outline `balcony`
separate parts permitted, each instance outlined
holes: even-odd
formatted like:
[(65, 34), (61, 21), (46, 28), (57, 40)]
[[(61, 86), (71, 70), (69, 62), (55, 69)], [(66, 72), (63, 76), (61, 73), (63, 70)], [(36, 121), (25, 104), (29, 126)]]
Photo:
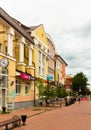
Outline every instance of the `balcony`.
[(22, 71), (20, 72), (25, 72), (26, 70), (26, 64), (24, 63), (17, 63), (17, 70)]
[(32, 75), (33, 77), (34, 75), (35, 68), (32, 66), (28, 66), (27, 65), (26, 70), (27, 73)]

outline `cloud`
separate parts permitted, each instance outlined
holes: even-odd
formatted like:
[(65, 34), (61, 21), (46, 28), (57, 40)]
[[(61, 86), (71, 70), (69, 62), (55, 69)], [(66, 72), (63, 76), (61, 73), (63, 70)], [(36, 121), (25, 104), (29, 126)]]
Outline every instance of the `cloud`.
[(22, 0), (10, 1), (2, 0), (0, 3), (1, 7), (7, 11), (11, 16), (15, 18), (21, 22), (26, 25), (32, 26), (33, 25), (43, 24), (46, 32), (50, 34), (55, 44), (57, 51), (63, 58), (68, 64), (67, 70), (67, 74), (72, 73), (70, 74), (74, 74), (81, 71), (85, 73), (88, 77), (91, 83), (91, 72), (90, 67), (91, 63), (90, 59), (91, 59), (91, 33), (91, 0), (45, 0), (47, 1), (39, 0), (26, 0), (28, 1)]

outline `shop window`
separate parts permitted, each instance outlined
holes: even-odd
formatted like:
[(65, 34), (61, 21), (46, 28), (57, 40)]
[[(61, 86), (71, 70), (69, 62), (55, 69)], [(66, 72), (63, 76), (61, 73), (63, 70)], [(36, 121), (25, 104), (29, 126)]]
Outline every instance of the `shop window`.
[(25, 89), (25, 94), (29, 94), (30, 90), (30, 86), (29, 82), (26, 82)]
[(16, 80), (16, 92), (17, 96), (19, 94), (21, 94), (21, 86), (22, 84), (20, 80)]
[(0, 87), (5, 88), (7, 87), (7, 69), (0, 67)]

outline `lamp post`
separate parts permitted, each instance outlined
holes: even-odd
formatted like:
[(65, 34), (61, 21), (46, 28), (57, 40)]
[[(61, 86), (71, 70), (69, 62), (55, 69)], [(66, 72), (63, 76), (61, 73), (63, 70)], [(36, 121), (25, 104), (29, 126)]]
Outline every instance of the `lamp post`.
[(79, 88), (79, 95), (81, 92), (81, 88)]
[(80, 97), (81, 93), (81, 88), (79, 86), (79, 98), (82, 98)]

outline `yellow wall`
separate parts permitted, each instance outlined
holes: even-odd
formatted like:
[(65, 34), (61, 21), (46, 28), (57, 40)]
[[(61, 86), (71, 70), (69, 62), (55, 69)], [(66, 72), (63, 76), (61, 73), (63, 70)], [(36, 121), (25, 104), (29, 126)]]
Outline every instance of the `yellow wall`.
[(7, 46), (7, 41), (6, 28), (1, 22), (0, 24), (0, 42), (2, 45), (2, 52), (5, 53), (5, 46)]
[(39, 26), (34, 32), (34, 33), (37, 37), (38, 35), (38, 37), (44, 44), (48, 46), (48, 44), (46, 36), (43, 25)]
[[(7, 27), (12, 27), (10, 26), (6, 23), (2, 24), (4, 23), (0, 21), (0, 44), (2, 44), (2, 52), (0, 52), (1, 56), (0, 54), (0, 59), (5, 58), (7, 58), (9, 60), (8, 71), (8, 101), (10, 102), (14, 101), (13, 102), (20, 102), (29, 101), (34, 99), (34, 81), (30, 81), (30, 93), (26, 95), (25, 92), (25, 81), (22, 81), (22, 93), (20, 95), (16, 95), (14, 100), (12, 98), (12, 91), (15, 91), (16, 85), (16, 75), (17, 63), (19, 62), (20, 54), (20, 48), (17, 38), (17, 34), (18, 36), (18, 37), (22, 35), (20, 34), (18, 34), (15, 30), (14, 34), (15, 33), (13, 37), (12, 35), (12, 38), (13, 42), (12, 40), (13, 52), (14, 53), (13, 56), (15, 57), (11, 57), (7, 55), (6, 56), (5, 50), (8, 43), (8, 36), (6, 32), (7, 32)], [(24, 54), (25, 56), (24, 61), (28, 66), (29, 58), (28, 60), (29, 56), (29, 51), (28, 49), (30, 48), (26, 47), (24, 48), (25, 50), (25, 54)], [(18, 66), (18, 70), (22, 71), (23, 72), (27, 73), (26, 68), (26, 66), (22, 65), (23, 66)], [(13, 80), (13, 85), (11, 85), (11, 84)], [(27, 72), (31, 73), (30, 71)], [(35, 55), (36, 57), (36, 54)]]
[[(35, 69), (36, 67), (35, 73), (36, 71), (36, 77), (38, 77), (38, 51), (35, 47), (34, 49), (33, 54), (33, 61), (35, 64)], [(34, 65), (33, 64), (33, 66), (34, 66)]]
[[(43, 25), (40, 25), (38, 28), (33, 31), (34, 35), (38, 37), (38, 40), (39, 38), (41, 42), (42, 40), (41, 44), (42, 43), (47, 47), (48, 47), (48, 43), (44, 29)], [(33, 61), (36, 65), (36, 77), (38, 77), (38, 48), (34, 48), (33, 59)], [(45, 65), (46, 67), (45, 71), (46, 69), (46, 72), (45, 72), (47, 76), (48, 72), (48, 62), (47, 60)]]
[(59, 74), (57, 69), (56, 72), (56, 81), (58, 81), (58, 74)]

